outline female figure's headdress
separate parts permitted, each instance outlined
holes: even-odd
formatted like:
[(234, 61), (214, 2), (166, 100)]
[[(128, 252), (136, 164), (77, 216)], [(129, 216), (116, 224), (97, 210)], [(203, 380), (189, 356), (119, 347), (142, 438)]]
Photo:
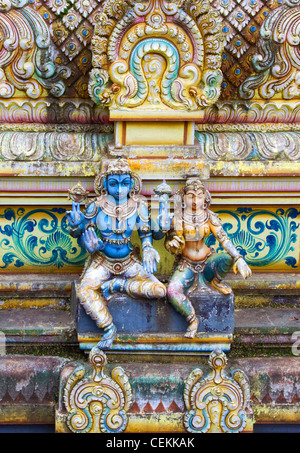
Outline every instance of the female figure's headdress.
[(211, 203), (211, 197), (210, 193), (201, 180), (199, 170), (194, 166), (183, 176), (186, 180), (185, 186), (178, 190), (174, 196), (174, 224), (176, 229), (181, 230), (183, 225), (182, 222), (182, 218), (184, 207), (184, 195), (190, 190), (201, 190), (204, 194), (205, 198), (204, 207), (204, 212), (208, 209)]

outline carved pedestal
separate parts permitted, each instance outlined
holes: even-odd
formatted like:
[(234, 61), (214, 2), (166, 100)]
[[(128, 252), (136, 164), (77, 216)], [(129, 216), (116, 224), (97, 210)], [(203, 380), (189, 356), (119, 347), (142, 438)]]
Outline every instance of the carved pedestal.
[[(209, 353), (217, 347), (224, 351), (228, 351), (233, 338), (234, 324), (234, 294), (226, 295), (212, 290), (208, 292), (195, 291), (190, 297), (199, 320), (199, 326), (197, 335), (193, 340), (183, 337), (188, 325), (185, 319), (165, 300), (157, 300), (133, 299), (125, 295), (117, 294), (109, 303), (109, 309), (117, 328), (117, 336), (112, 346), (112, 351), (172, 351)], [(80, 346), (82, 350), (90, 350), (101, 338), (103, 331), (96, 326), (94, 322), (86, 313), (83, 307), (78, 304), (78, 322), (77, 329)], [(74, 297), (76, 297), (76, 291), (74, 287)]]
[(127, 412), (132, 403), (131, 387), (127, 376), (121, 367), (117, 367), (112, 370), (110, 378), (105, 373), (105, 367), (107, 363), (106, 355), (96, 347), (91, 352), (89, 358), (92, 367), (88, 364), (83, 365), (79, 363), (68, 364), (62, 371), (60, 382), (59, 405), (56, 414), (56, 432), (63, 432), (86, 433), (116, 433), (123, 432), (127, 425)]
[(184, 419), (184, 425), (187, 431), (195, 433), (227, 433), (242, 432), (247, 426), (247, 430), (252, 430), (253, 421), (252, 414), (250, 407), (250, 389), (248, 381), (243, 371), (239, 370), (234, 370), (230, 376), (226, 375), (225, 370), (227, 359), (224, 353), (217, 350), (210, 354), (209, 364), (212, 369), (212, 373), (208, 377), (203, 377), (203, 373), (201, 369), (194, 369), (185, 382), (184, 395), (184, 399), (187, 410)]

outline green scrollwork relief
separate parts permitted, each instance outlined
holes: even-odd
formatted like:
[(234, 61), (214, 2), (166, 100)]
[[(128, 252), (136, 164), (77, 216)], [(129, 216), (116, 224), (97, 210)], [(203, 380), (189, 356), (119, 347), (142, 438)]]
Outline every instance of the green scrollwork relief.
[[(250, 207), (238, 207), (234, 210), (225, 209), (216, 211), (222, 220), (224, 229), (233, 243), (250, 266), (258, 269), (283, 268), (292, 270), (298, 267), (299, 247), (300, 210), (293, 208), (284, 209), (282, 208), (273, 210), (260, 208), (254, 209)], [(210, 245), (214, 245), (216, 241), (214, 237), (210, 236), (207, 241)], [(222, 251), (220, 246), (217, 251)]]
[(1, 256), (0, 267), (2, 269), (34, 271), (40, 272), (41, 270), (58, 269), (64, 267), (70, 269), (78, 267), (83, 265), (86, 253), (75, 239), (70, 238), (68, 231), (64, 208), (38, 208), (34, 209), (26, 208), (5, 208), (0, 211), (0, 251)]
[[(62, 269), (66, 272), (76, 272), (81, 270), (86, 257), (86, 253), (76, 239), (70, 237), (68, 230), (64, 208), (46, 207), (1, 207), (0, 212), (0, 269), (10, 272), (43, 272), (56, 271)], [(256, 208), (242, 206), (238, 207), (219, 208), (215, 211), (222, 221), (224, 229), (235, 246), (252, 269), (263, 270), (288, 270), (293, 271), (299, 267), (300, 233), (300, 210), (296, 208), (256, 207)], [(163, 264), (159, 270), (163, 273), (169, 273), (170, 262), (163, 258), (168, 255), (160, 241), (155, 241), (155, 246), (160, 252)], [(215, 245), (214, 237), (209, 236), (206, 240), (209, 245)], [(220, 246), (216, 252), (223, 251)]]

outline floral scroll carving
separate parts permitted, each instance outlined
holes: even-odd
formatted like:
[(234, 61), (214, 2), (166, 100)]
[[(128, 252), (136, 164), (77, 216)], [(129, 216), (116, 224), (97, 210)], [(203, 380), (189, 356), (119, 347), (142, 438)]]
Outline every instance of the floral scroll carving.
[(61, 96), (65, 90), (65, 83), (59, 78), (69, 76), (69, 69), (63, 68), (57, 69), (52, 61), (50, 53), (50, 35), (48, 27), (41, 15), (28, 5), (28, 0), (5, 0), (0, 3), (0, 98), (10, 99), (15, 96), (17, 90), (25, 92), (26, 96), (33, 99), (37, 99), (43, 95), (44, 87), (52, 96), (57, 97)]
[(240, 432), (245, 429), (247, 422), (247, 415), (251, 415), (250, 404), (250, 388), (245, 374), (240, 370), (233, 371), (231, 377), (227, 376), (224, 371), (227, 361), (226, 355), (222, 352), (218, 351), (213, 351), (210, 356), (209, 360), (209, 364), (213, 371), (208, 377), (202, 379), (203, 373), (201, 369), (194, 369), (185, 382), (184, 399), (187, 410), (184, 417), (184, 425), (187, 431), (195, 433), (205, 433), (210, 432), (229, 433)]
[(64, 404), (68, 412), (67, 425), (72, 432), (79, 433), (119, 433), (125, 430), (127, 423), (127, 412), (131, 406), (132, 400), (131, 387), (127, 376), (121, 367), (117, 367), (112, 370), (111, 377), (105, 376), (104, 369), (107, 363), (106, 355), (97, 348), (91, 350), (89, 359), (93, 368), (92, 374), (89, 374), (84, 366), (78, 366), (70, 376), (67, 381), (64, 389)]
[(216, 101), (220, 94), (220, 86), (222, 79), (222, 73), (220, 69), (223, 40), (221, 32), (221, 17), (210, 5), (208, 1), (191, 0), (187, 2), (180, 0), (172, 3), (166, 0), (154, 0), (131, 3), (125, 0), (115, 1), (109, 0), (104, 3), (96, 25), (92, 44), (94, 69), (92, 70), (89, 90), (91, 98), (98, 104), (108, 105), (111, 109), (128, 110), (134, 109), (147, 110), (177, 110), (194, 111), (203, 109)]
[(270, 99), (276, 96), (281, 95), (283, 99), (289, 99), (298, 98), (300, 94), (300, 70), (299, 72), (300, 60), (299, 45), (300, 39), (299, 35), (300, 15), (300, 4), (299, 0), (291, 1), (287, 0), (284, 5), (277, 8), (270, 13), (262, 25), (260, 32), (260, 39), (257, 46), (258, 51), (253, 57), (252, 62), (256, 73), (245, 80), (240, 87), (240, 94), (243, 99), (252, 99), (255, 95), (255, 91), (258, 90), (258, 94), (264, 99)]
[(276, 132), (238, 131), (218, 131), (214, 130), (213, 132), (200, 132), (196, 131), (196, 138), (198, 139), (201, 151), (208, 158), (215, 161), (221, 160), (226, 161), (249, 160), (268, 160), (297, 161), (300, 156), (300, 135), (298, 131), (293, 132), (281, 131)]

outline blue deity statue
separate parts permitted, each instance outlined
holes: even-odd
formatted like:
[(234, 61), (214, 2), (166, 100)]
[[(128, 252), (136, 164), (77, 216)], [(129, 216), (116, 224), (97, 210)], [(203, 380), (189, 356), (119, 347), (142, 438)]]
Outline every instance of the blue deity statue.
[[(161, 232), (166, 233), (165, 247), (171, 253), (175, 255), (175, 262), (174, 271), (170, 278), (167, 288), (167, 298), (169, 302), (181, 315), (185, 317), (189, 325), (185, 337), (193, 338), (197, 331), (199, 324), (195, 311), (189, 297), (192, 292), (197, 289), (199, 294), (214, 291), (218, 291), (224, 294), (228, 294), (232, 292), (231, 288), (224, 280), (227, 274), (232, 270), (241, 274), (243, 278), (251, 277), (251, 270), (229, 238), (216, 214), (209, 210), (211, 199), (210, 193), (205, 187), (196, 172), (192, 169), (188, 174), (185, 186), (174, 195), (174, 214), (169, 215), (167, 199), (170, 194), (170, 189), (162, 184), (155, 190), (159, 197), (160, 203), (158, 221)], [(211, 232), (223, 247), (224, 252), (216, 254), (214, 248), (206, 245), (204, 240)]]
[[(144, 297), (150, 299), (163, 298), (166, 294), (166, 287), (153, 275), (157, 268), (157, 264), (160, 259), (158, 252), (153, 248), (153, 235), (147, 203), (140, 194), (141, 186), (141, 179), (131, 171), (128, 162), (124, 159), (115, 159), (108, 164), (107, 170), (99, 174), (95, 180), (95, 191), (98, 196), (88, 204), (85, 213), (81, 212), (79, 202), (73, 201), (72, 210), (67, 212), (67, 216), (70, 226), (70, 234), (80, 240), (85, 249), (90, 253), (86, 262), (77, 292), (80, 302), (88, 314), (104, 332), (101, 340), (97, 346), (101, 349), (110, 349), (116, 334), (116, 327), (106, 304), (115, 293), (125, 293), (132, 297)], [(131, 238), (134, 228), (137, 228), (142, 247), (142, 264), (134, 252)]]

